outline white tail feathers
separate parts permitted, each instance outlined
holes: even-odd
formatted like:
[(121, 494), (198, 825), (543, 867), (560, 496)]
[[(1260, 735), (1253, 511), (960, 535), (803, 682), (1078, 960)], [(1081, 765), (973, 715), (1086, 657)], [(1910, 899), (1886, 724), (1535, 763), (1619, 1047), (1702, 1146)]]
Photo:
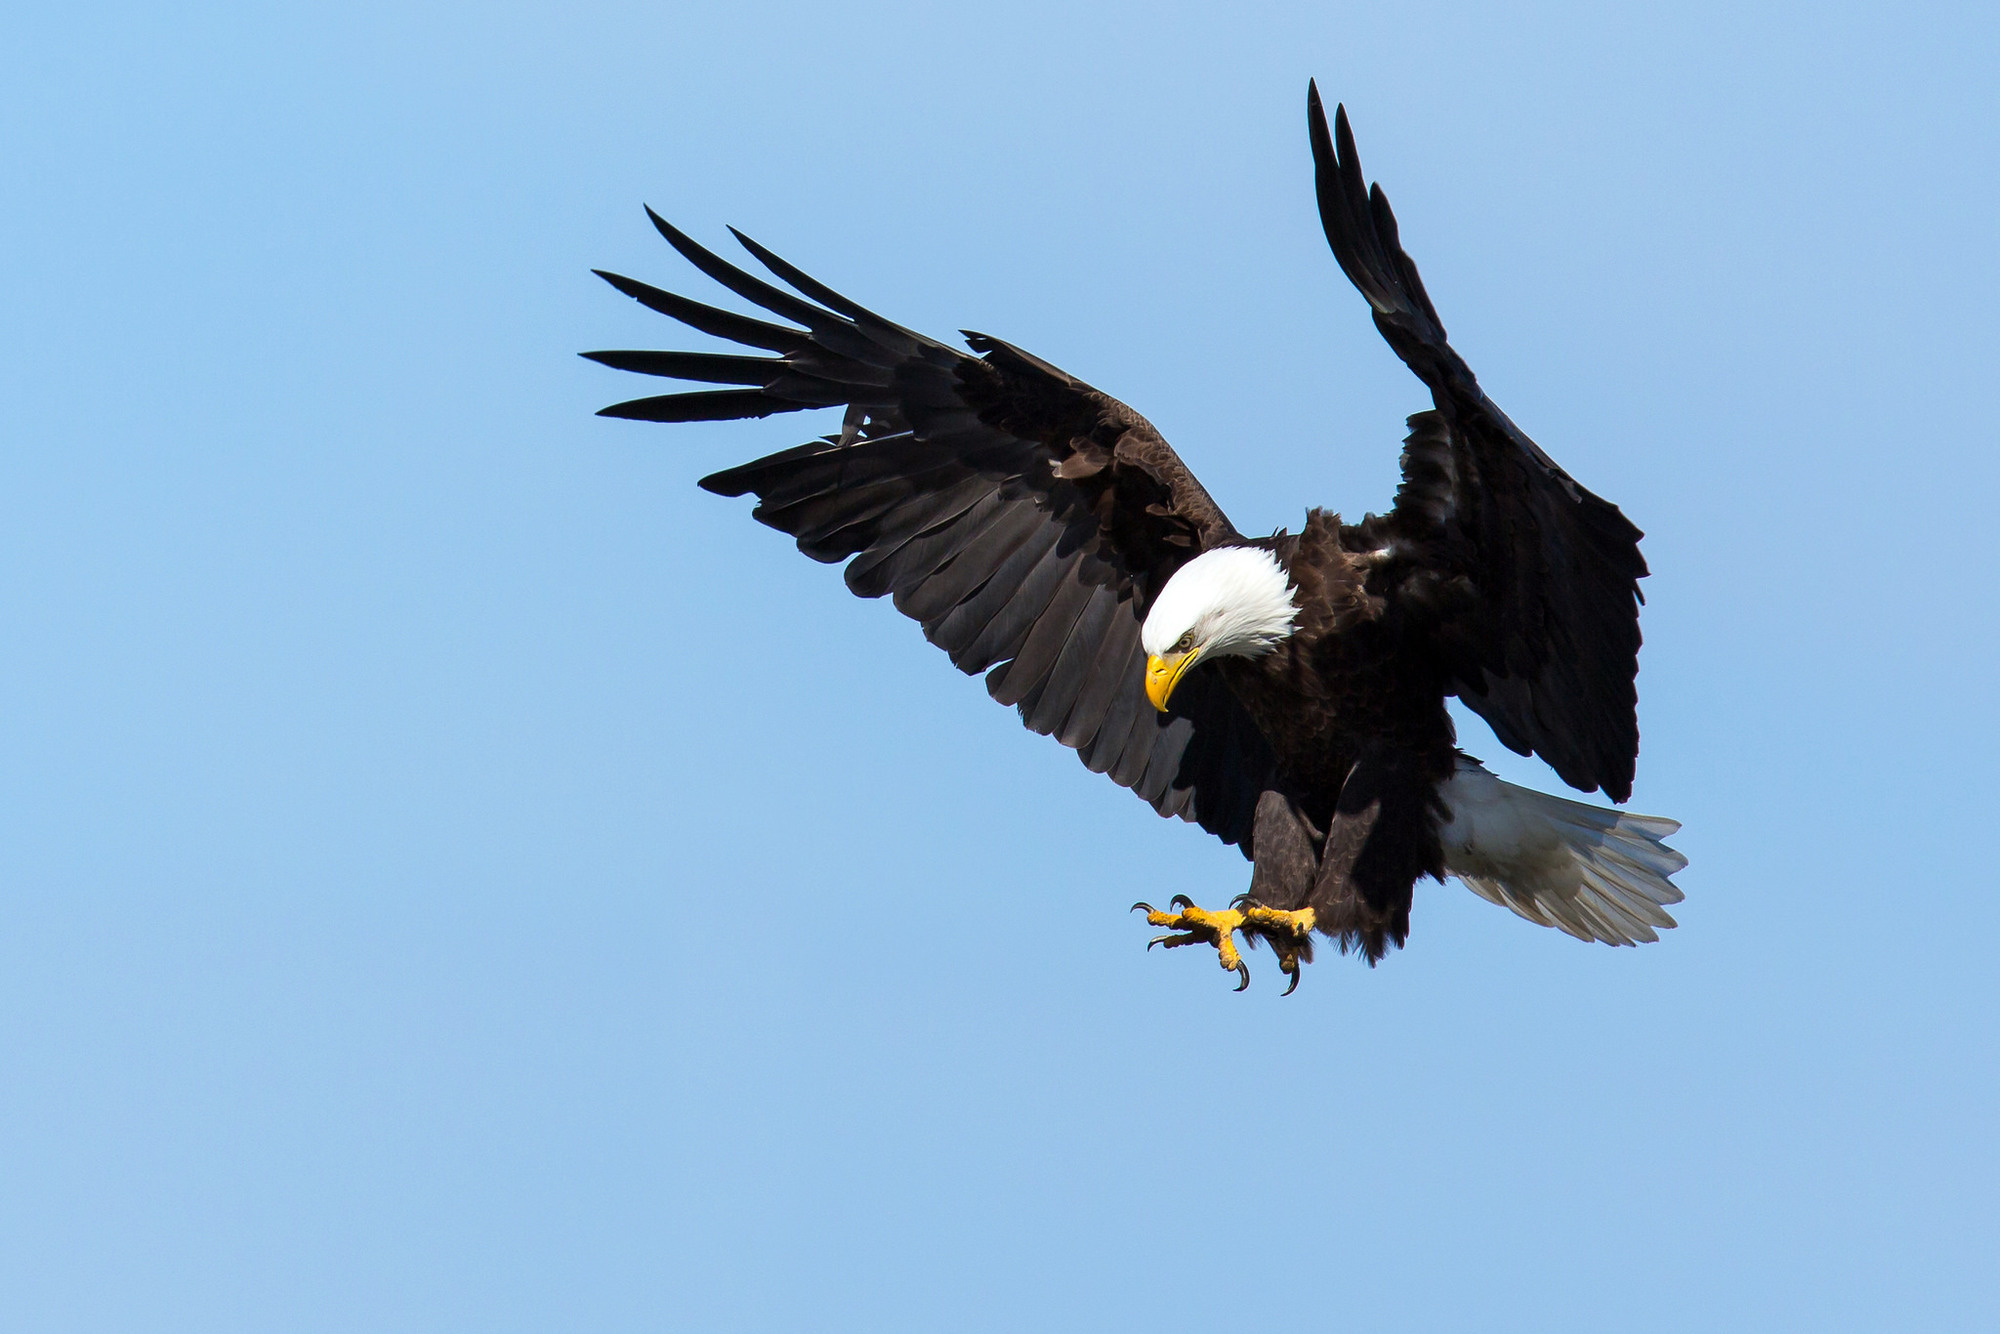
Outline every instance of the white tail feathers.
[(1622, 946), (1658, 940), (1657, 930), (1677, 925), (1664, 907), (1685, 897), (1669, 880), (1688, 860), (1661, 841), (1681, 827), (1672, 819), (1619, 812), (1534, 791), (1498, 779), (1476, 761), (1461, 756), (1456, 775), (1441, 789), (1450, 817), (1442, 832), (1447, 870), (1478, 895), (1538, 924), (1555, 927), (1580, 939)]

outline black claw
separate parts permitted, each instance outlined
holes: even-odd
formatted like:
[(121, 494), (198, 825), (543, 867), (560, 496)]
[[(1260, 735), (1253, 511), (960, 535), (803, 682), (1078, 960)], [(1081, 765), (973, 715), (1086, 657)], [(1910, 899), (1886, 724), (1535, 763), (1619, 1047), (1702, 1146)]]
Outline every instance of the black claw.
[(1295, 960), (1291, 973), (1291, 981), (1281, 996), (1288, 996), (1295, 991), (1302, 976), (1302, 969)]
[(1136, 912), (1144, 911), (1150, 914), (1156, 910), (1148, 903), (1141, 901), (1133, 904), (1129, 911)]
[(1239, 984), (1234, 990), (1238, 993), (1245, 991), (1250, 983), (1250, 973), (1247, 963), (1240, 961), (1237, 967), (1241, 980)]
[(1194, 906), (1193, 901), (1187, 896), (1183, 894), (1177, 894), (1170, 901), (1170, 906), (1180, 911), (1184, 911)]
[(1154, 937), (1148, 942), (1147, 947), (1148, 953), (1154, 946), (1172, 938), (1168, 935), (1163, 935)]

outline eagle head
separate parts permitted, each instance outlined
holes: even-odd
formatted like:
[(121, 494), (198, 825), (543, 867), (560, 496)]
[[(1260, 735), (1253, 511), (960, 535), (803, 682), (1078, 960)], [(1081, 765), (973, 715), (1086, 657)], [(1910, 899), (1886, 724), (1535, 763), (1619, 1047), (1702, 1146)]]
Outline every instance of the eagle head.
[(1257, 547), (1224, 547), (1202, 553), (1179, 568), (1159, 592), (1142, 627), (1141, 643), (1147, 653), (1146, 692), (1155, 707), (1164, 712), (1179, 680), (1198, 660), (1230, 656), (1259, 657), (1290, 635), (1298, 612), (1286, 570), (1273, 554)]

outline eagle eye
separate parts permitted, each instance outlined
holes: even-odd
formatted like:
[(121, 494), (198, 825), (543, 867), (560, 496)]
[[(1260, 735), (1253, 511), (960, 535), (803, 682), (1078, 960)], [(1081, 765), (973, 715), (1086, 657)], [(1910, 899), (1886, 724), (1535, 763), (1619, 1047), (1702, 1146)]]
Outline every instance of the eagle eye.
[(1185, 653), (1193, 647), (1194, 637), (1192, 630), (1188, 630), (1175, 643), (1172, 651), (1179, 653)]

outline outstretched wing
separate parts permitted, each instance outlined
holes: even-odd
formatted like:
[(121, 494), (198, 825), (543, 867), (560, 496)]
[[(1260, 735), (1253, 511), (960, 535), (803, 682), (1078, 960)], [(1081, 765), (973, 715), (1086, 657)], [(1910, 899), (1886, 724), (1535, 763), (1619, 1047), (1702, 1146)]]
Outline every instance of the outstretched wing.
[(744, 247), (800, 295), (777, 288), (723, 261), (648, 210), (657, 229), (694, 267), (788, 325), (717, 309), (615, 274), (599, 274), (625, 294), (696, 329), (773, 356), (613, 350), (583, 355), (617, 369), (735, 387), (635, 399), (603, 409), (601, 415), (664, 422), (751, 418), (812, 408), (846, 407), (842, 432), (702, 479), (702, 487), (723, 495), (757, 494), (756, 518), (793, 536), (802, 552), (822, 562), (846, 561), (845, 582), (864, 598), (886, 595), (968, 674), (983, 672), (993, 698), (1017, 707), (1027, 726), (1076, 749), (1087, 766), (1136, 791), (1161, 813), (1192, 820), (1248, 853), (1255, 804), (1273, 765), (1268, 746), (1252, 721), (1220, 681), (1188, 682), (1164, 716), (1144, 696), (1140, 627), (1152, 599), (1177, 567), (1197, 552), (1238, 537), (1223, 513), (1149, 423), (1125, 405), (997, 338), (967, 333), (977, 358), (894, 324), (832, 291), (738, 233)]
[(1637, 755), (1636, 688), (1641, 532), (1614, 506), (1576, 483), (1486, 397), (1469, 368), (1451, 347), (1414, 264), (1401, 248), (1394, 216), (1382, 189), (1365, 185), (1344, 109), (1338, 107), (1331, 136), (1315, 86), (1307, 103), (1320, 211), (1325, 233), (1344, 272), (1367, 299), (1384, 339), (1432, 391), (1436, 410), (1412, 416), (1395, 509), (1375, 523), (1408, 595), (1437, 609), (1437, 640), (1451, 675), (1450, 689), (1488, 722), (1502, 742), (1521, 754), (1539, 753), (1570, 786), (1628, 799)]

